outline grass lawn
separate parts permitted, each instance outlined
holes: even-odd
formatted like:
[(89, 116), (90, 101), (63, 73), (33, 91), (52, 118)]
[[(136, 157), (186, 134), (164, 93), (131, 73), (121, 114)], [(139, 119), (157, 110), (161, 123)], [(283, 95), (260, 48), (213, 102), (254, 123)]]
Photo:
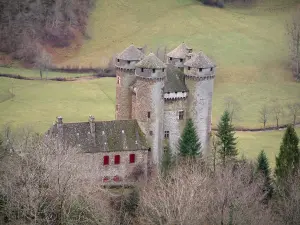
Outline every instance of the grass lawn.
[(55, 120), (56, 116), (61, 115), (64, 117), (64, 121), (68, 122), (81, 121), (87, 121), (90, 114), (94, 115), (99, 120), (111, 120), (115, 118), (114, 112), (115, 106), (115, 94), (114, 83), (111, 78), (106, 78), (88, 81), (72, 82), (37, 81), (28, 81), (5, 78), (0, 78), (0, 100), (9, 98), (11, 92), (16, 96), (12, 99), (0, 102), (0, 124), (11, 123), (17, 126), (32, 126), (36, 131), (43, 132), (49, 128)]
[[(241, 155), (245, 155), (247, 158), (256, 159), (258, 155), (261, 150), (264, 150), (269, 158), (270, 164), (273, 168), (275, 165), (275, 157), (279, 152), (280, 145), (283, 135), (284, 131), (272, 131), (268, 132), (237, 132), (236, 134), (238, 138), (238, 142), (239, 154)], [(300, 128), (296, 128), (296, 130), (299, 137), (300, 135)]]
[[(40, 71), (38, 70), (31, 69), (27, 69), (15, 67), (10, 68), (4, 67), (0, 67), (0, 73), (7, 74), (13, 74), (20, 75), (25, 77), (36, 78), (40, 78)], [(47, 76), (47, 78), (64, 77), (68, 78), (73, 77), (77, 77), (93, 75), (90, 73), (71, 73), (53, 72), (49, 71), (47, 72), (43, 72), (43, 76), (44, 80)]]

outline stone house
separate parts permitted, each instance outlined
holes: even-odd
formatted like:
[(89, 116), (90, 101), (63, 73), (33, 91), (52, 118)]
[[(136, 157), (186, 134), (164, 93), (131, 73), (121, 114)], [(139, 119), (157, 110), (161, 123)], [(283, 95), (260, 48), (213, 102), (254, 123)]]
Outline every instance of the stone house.
[(205, 152), (207, 148), (211, 129), (212, 103), (213, 87), (215, 75), (215, 64), (202, 52), (195, 53), (183, 42), (172, 51), (167, 54), (167, 63), (162, 62), (153, 52), (145, 56), (140, 48), (131, 45), (122, 52), (117, 55), (115, 64), (116, 70), (116, 109), (115, 113), (116, 121), (95, 121), (94, 117), (90, 116), (89, 121), (84, 123), (63, 123), (62, 118), (58, 116), (56, 124), (47, 131), (47, 137), (55, 137), (62, 147), (71, 146), (80, 147), (85, 153), (85, 157), (89, 158), (86, 173), (96, 168), (99, 172), (99, 181), (111, 184), (134, 182), (139, 177), (146, 178), (151, 164), (159, 164), (163, 154), (164, 144), (168, 142), (173, 152), (177, 152), (177, 144), (187, 119), (190, 118), (194, 121), (202, 147), (201, 151)]

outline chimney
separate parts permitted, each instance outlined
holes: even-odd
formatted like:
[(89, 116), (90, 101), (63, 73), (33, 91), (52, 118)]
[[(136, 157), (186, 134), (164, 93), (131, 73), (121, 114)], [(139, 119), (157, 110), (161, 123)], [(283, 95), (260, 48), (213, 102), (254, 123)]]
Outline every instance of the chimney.
[(96, 147), (95, 131), (95, 117), (91, 115), (89, 117), (90, 130), (93, 142), (94, 147)]

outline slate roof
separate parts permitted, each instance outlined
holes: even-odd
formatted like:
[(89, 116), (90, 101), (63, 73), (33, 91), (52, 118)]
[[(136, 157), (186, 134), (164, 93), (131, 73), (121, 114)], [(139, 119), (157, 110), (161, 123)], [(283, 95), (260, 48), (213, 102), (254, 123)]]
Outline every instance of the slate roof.
[(164, 93), (173, 92), (181, 92), (183, 91), (187, 92), (188, 90), (183, 80), (184, 78), (184, 73), (179, 69), (173, 65), (172, 64), (168, 64), (167, 67), (167, 79), (165, 83), (164, 92)]
[(212, 60), (207, 57), (203, 52), (200, 52), (192, 56), (192, 58), (185, 62), (184, 65), (185, 66), (196, 68), (209, 68), (217, 66), (212, 62)]
[(144, 54), (138, 49), (133, 45), (130, 45), (130, 46), (126, 48), (123, 52), (119, 53), (116, 57), (117, 59), (133, 61), (137, 61), (141, 60), (144, 56)]
[(136, 65), (136, 67), (142, 68), (153, 69), (159, 69), (166, 68), (166, 66), (155, 54), (151, 53), (149, 55), (144, 58), (139, 62)]
[(169, 57), (178, 58), (185, 58), (188, 53), (188, 50), (192, 48), (190, 48), (184, 43), (181, 43), (180, 45), (166, 55)]
[[(63, 141), (66, 146), (75, 146), (80, 148), (85, 152), (115, 151), (130, 150), (135, 150), (148, 149), (148, 145), (144, 135), (141, 130), (136, 120), (117, 120), (113, 121), (95, 121), (95, 140), (91, 134), (90, 124), (89, 122), (69, 123), (63, 123)], [(58, 134), (58, 130), (56, 124), (49, 129), (48, 134), (50, 137), (54, 137)]]

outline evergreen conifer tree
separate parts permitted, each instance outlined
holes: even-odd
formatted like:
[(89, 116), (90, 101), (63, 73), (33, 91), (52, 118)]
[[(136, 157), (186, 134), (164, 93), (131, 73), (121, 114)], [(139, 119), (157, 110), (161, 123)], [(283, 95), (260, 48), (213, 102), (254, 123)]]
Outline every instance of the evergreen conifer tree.
[(192, 119), (188, 119), (188, 120), (181, 136), (179, 140), (179, 144), (178, 148), (179, 148), (180, 155), (185, 157), (186, 156), (193, 157), (193, 158), (200, 155), (201, 145), (201, 143), (199, 139), (194, 125)]
[(218, 125), (218, 130), (216, 134), (218, 138), (218, 142), (219, 148), (218, 152), (221, 160), (224, 166), (225, 166), (227, 160), (235, 159), (238, 154), (238, 152), (236, 146), (236, 139), (233, 125), (230, 122), (230, 115), (228, 111), (225, 111), (222, 116), (220, 121)]
[(264, 151), (262, 150), (259, 154), (257, 160), (257, 172), (261, 173), (264, 176), (265, 180), (264, 186), (264, 190), (263, 190), (266, 194), (267, 199), (268, 199), (272, 196), (273, 190), (273, 188), (271, 182), (270, 171), (269, 162), (267, 157)]
[(284, 134), (280, 148), (280, 150), (279, 154), (276, 158), (276, 163), (275, 174), (278, 181), (283, 181), (284, 179), (288, 179), (290, 175), (294, 175), (297, 171), (299, 167), (300, 154), (298, 145), (299, 143), (299, 139), (295, 130), (293, 126), (289, 125), (286, 130)]

